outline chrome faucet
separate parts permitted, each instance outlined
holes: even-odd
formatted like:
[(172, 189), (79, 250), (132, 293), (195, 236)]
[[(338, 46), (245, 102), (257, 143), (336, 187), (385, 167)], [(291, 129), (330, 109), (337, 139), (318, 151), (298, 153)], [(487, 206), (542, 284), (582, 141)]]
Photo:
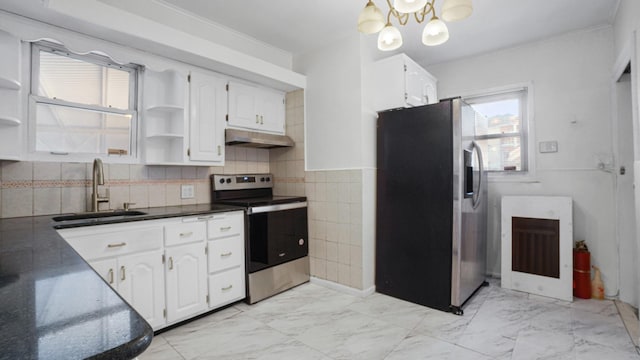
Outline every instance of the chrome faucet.
[(91, 212), (95, 212), (99, 211), (99, 203), (104, 202), (109, 202), (109, 196), (100, 197), (98, 191), (98, 185), (104, 185), (104, 180), (103, 165), (101, 159), (96, 158), (93, 163), (92, 180), (92, 189), (93, 191), (91, 197)]

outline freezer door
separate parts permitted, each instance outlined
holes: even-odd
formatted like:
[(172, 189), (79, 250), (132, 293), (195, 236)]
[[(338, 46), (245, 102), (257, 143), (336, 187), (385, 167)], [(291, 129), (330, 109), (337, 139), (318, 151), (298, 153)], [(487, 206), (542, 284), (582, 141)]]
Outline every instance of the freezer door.
[[(454, 124), (459, 124), (460, 140), (454, 139), (454, 143), (459, 144), (459, 163), (454, 165), (454, 172), (459, 172), (459, 177), (454, 176), (454, 191), (458, 191), (454, 201), (454, 221), (452, 259), (452, 284), (451, 303), (453, 307), (460, 308), (468, 299), (484, 282), (486, 278), (486, 242), (487, 220), (487, 182), (486, 173), (483, 168), (483, 161), (481, 149), (473, 140), (475, 132), (475, 111), (468, 105), (457, 99), (460, 105), (459, 109), (454, 106), (454, 116), (459, 115), (460, 122), (454, 120)], [(454, 125), (454, 135), (457, 130)]]
[(449, 311), (451, 295), (451, 219), (453, 200), (451, 114), (451, 101), (436, 104), (380, 113), (378, 120), (377, 154), (376, 259), (376, 291), (385, 294), (416, 303), (443, 310)]

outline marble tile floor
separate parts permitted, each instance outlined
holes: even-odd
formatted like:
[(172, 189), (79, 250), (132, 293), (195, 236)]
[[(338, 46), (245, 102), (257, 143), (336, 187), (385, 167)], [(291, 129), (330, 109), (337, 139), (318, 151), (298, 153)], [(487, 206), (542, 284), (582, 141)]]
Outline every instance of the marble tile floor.
[(431, 359), (481, 360), (486, 359), (608, 359), (640, 359), (612, 301), (583, 300), (577, 299), (571, 303), (503, 289), (494, 280), (489, 287), (482, 288), (464, 309), (464, 316), (458, 316), (420, 306), (377, 293), (364, 298), (355, 297), (316, 285), (308, 283), (251, 306), (241, 303), (155, 336), (150, 348), (138, 358), (142, 360), (187, 359), (317, 359), (321, 360), (342, 359), (392, 360)]

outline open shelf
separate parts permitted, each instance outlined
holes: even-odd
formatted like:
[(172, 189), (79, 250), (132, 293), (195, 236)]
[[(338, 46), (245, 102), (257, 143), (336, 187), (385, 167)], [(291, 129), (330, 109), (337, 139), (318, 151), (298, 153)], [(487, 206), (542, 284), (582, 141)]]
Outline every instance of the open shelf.
[(175, 113), (184, 111), (184, 107), (182, 105), (174, 104), (158, 104), (147, 107), (146, 110), (152, 112), (164, 112)]
[(155, 134), (151, 134), (145, 137), (148, 139), (172, 139), (183, 138), (184, 136), (180, 134), (166, 133), (159, 133)]
[(19, 119), (12, 117), (6, 117), (0, 116), (0, 126), (18, 126), (22, 123), (21, 122)]
[(21, 83), (17, 80), (0, 77), (0, 88), (8, 89), (13, 90), (20, 90), (21, 88)]

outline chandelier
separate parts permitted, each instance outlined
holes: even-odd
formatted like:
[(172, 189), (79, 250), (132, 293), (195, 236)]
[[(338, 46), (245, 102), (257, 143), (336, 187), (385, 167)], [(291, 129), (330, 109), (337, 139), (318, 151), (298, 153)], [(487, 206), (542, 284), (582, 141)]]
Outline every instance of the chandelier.
[[(386, 0), (389, 10), (385, 19), (383, 12), (376, 6), (372, 0), (368, 0), (367, 4), (358, 17), (358, 29), (361, 33), (368, 34), (378, 33), (378, 49), (384, 51), (392, 51), (402, 46), (403, 42), (400, 31), (391, 24), (391, 16), (395, 18), (400, 25), (406, 25), (412, 14), (418, 23), (422, 23), (427, 19), (429, 19), (422, 33), (422, 43), (428, 46), (435, 46), (445, 43), (449, 38), (449, 33), (446, 24), (435, 15), (435, 0), (394, 0), (392, 5), (390, 0)], [(471, 0), (444, 0), (441, 16), (443, 20), (450, 22), (464, 19), (470, 16), (473, 9)]]

